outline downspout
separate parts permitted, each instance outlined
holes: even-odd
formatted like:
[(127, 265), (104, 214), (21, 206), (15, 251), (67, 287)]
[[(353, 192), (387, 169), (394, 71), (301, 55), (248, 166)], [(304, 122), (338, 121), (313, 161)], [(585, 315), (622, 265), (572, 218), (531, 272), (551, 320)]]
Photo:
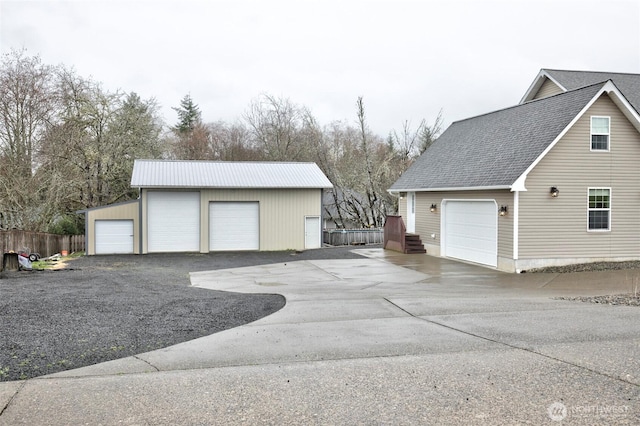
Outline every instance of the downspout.
[[(513, 224), (513, 257), (515, 265), (513, 266), (517, 266), (517, 262), (519, 257), (519, 195), (520, 191), (514, 191), (514, 195)], [(516, 272), (520, 272), (519, 271), (516, 267)]]
[(138, 236), (139, 240), (139, 253), (137, 254), (143, 254), (143, 224), (142, 220), (143, 216), (142, 211), (143, 204), (142, 203), (142, 190), (143, 189), (139, 188), (139, 195), (138, 199), (139, 207), (138, 206), (139, 213), (138, 224), (139, 232)]
[[(88, 255), (89, 247), (89, 238), (90, 240), (89, 231), (89, 213), (88, 209), (84, 212), (85, 216), (85, 256)], [(94, 235), (95, 233), (95, 226), (94, 228)]]

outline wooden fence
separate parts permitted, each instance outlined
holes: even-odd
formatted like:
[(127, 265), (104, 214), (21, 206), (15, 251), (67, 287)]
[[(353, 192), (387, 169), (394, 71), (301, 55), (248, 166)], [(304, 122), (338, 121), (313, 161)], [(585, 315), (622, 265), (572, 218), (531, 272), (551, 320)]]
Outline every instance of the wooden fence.
[(375, 244), (379, 244), (383, 242), (383, 229), (345, 229), (327, 230), (323, 231), (323, 242), (332, 246), (353, 245)]
[(38, 253), (43, 257), (47, 257), (65, 251), (70, 253), (84, 251), (85, 239), (84, 235), (78, 235), (70, 236), (15, 230), (9, 231), (0, 231), (0, 254), (11, 251), (17, 252), (23, 250)]

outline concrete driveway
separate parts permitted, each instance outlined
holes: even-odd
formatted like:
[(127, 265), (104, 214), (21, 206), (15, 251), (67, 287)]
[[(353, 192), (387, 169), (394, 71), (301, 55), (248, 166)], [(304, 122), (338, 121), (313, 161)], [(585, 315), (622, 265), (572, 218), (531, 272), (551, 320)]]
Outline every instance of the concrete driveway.
[(640, 308), (555, 300), (554, 296), (629, 292), (639, 271), (595, 273), (514, 275), (422, 255), (402, 255), (367, 249), (361, 251), (368, 259), (304, 261), (191, 274), (193, 286), (240, 292), (276, 292), (288, 298), (283, 310), (248, 325), (189, 342), (129, 358), (22, 382), (0, 383), (0, 424), (433, 424), (579, 424), (639, 424), (640, 418)]

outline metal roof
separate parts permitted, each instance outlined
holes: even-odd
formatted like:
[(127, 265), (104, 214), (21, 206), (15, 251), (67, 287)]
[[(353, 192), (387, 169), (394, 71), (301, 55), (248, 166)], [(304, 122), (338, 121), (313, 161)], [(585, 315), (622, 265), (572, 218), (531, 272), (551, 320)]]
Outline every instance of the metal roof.
[(212, 161), (178, 161), (156, 160), (135, 160), (130, 186), (140, 188), (313, 188), (333, 188), (332, 184), (315, 163), (271, 162), (234, 162)]
[(486, 188), (510, 188), (516, 181), (550, 145), (606, 84), (602, 83), (583, 88), (452, 123), (430, 148), (421, 155), (413, 164), (391, 187), (390, 191), (477, 189)]

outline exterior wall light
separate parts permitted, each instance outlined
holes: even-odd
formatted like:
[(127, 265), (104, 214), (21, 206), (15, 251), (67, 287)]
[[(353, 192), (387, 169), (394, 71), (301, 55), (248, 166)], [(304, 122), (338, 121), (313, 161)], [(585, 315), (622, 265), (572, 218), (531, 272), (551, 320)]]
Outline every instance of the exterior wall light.
[(502, 216), (506, 216), (508, 213), (508, 206), (504, 205), (499, 207), (499, 215)]
[(550, 196), (554, 198), (558, 197), (559, 193), (559, 189), (557, 187), (553, 186), (550, 189)]
[(436, 212), (437, 208), (437, 205), (434, 203), (435, 204), (431, 204), (430, 209), (431, 212)]

